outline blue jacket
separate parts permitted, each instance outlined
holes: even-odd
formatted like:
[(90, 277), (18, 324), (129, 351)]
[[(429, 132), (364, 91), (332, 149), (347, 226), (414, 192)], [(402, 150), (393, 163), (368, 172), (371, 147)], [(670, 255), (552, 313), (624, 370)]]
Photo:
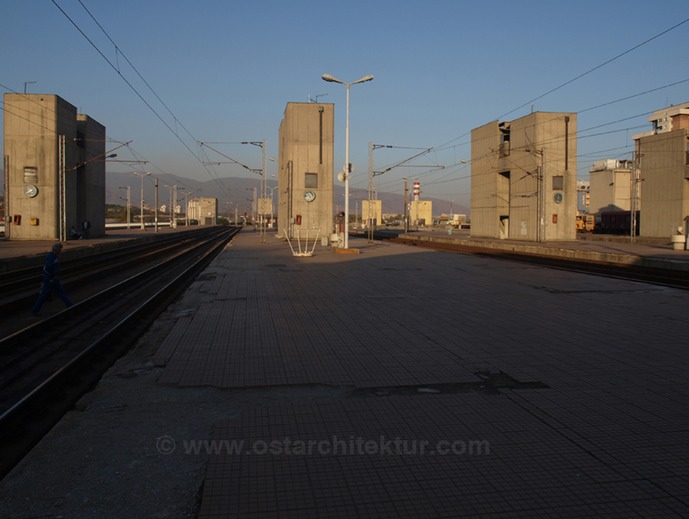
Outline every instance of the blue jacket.
[(44, 261), (43, 274), (43, 281), (51, 281), (57, 278), (59, 271), (59, 256), (53, 252), (49, 252)]

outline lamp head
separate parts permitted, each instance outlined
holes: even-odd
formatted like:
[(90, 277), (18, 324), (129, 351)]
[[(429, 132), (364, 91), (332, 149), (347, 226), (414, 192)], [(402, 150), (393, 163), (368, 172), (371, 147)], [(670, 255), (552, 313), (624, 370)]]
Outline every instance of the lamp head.
[(356, 84), (365, 82), (370, 81), (374, 79), (374, 76), (372, 75), (366, 75), (353, 82), (352, 84)]
[(333, 82), (337, 83), (344, 84), (344, 82), (338, 79), (330, 74), (323, 74), (322, 77), (323, 80), (329, 82)]

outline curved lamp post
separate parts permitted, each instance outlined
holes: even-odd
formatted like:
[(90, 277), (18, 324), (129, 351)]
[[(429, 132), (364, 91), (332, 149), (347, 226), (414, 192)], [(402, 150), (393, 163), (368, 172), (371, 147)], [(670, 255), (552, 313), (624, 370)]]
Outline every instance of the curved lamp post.
[(331, 82), (343, 84), (346, 89), (346, 122), (345, 145), (345, 165), (343, 170), (345, 183), (345, 212), (344, 243), (344, 248), (348, 249), (349, 219), (349, 179), (351, 171), (351, 166), (349, 162), (349, 101), (350, 97), (349, 90), (352, 85), (369, 81), (374, 79), (374, 75), (366, 75), (350, 83), (346, 83), (330, 74), (323, 74), (322, 79), (327, 82)]

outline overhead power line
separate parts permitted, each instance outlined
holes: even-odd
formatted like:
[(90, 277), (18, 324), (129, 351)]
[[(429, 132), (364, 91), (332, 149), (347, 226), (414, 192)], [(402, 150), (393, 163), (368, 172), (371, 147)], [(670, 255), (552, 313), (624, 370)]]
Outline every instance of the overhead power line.
[(498, 117), (499, 119), (516, 111), (574, 82), (609, 64), (660, 37), (688, 22), (689, 22), (689, 18), (688, 18), (632, 47), (594, 67), (557, 86), (525, 103)]
[[(146, 106), (177, 139), (184, 147), (196, 160), (216, 183), (220, 190), (229, 196), (229, 194), (223, 185), (219, 183), (218, 178), (213, 176), (203, 163), (202, 159), (194, 152), (180, 136), (160, 114), (144, 97), (124, 75), (120, 70), (119, 66), (113, 63), (104, 53), (87, 35), (81, 28), (62, 8), (55, 0), (51, 0), (52, 2), (65, 17), (101, 56)], [(165, 108), (171, 115), (176, 123), (179, 123), (194, 141), (197, 141), (183, 125), (179, 121), (167, 106), (119, 48), (102, 26), (88, 10), (80, 0), (80, 4), (110, 41), (115, 47), (116, 53), (122, 56)]]
[[(689, 17), (683, 20), (657, 34), (605, 61), (570, 79), (540, 95), (495, 118), (499, 120), (508, 115), (528, 105), (549, 95), (574, 82), (611, 63), (653, 41), (689, 22)], [(434, 148), (438, 151), (445, 149), (450, 144), (469, 135), (470, 130), (440, 145)], [(685, 80), (639, 94), (640, 95), (657, 90), (685, 82)], [(599, 108), (606, 105), (601, 105), (590, 109)], [(609, 103), (621, 101), (623, 99)]]

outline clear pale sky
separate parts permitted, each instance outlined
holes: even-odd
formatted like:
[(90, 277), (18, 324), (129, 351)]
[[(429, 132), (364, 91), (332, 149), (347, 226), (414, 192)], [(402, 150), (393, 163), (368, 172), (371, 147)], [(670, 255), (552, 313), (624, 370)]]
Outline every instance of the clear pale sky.
[[(3, 2), (0, 38), (0, 91), (57, 94), (106, 126), (109, 139), (131, 142), (131, 151), (118, 150), (119, 158), (148, 160), (147, 170), (200, 180), (253, 175), (239, 166), (226, 164), (206, 169), (201, 162), (226, 160), (208, 150), (202, 156), (196, 141), (267, 141), (268, 155), (277, 156), (278, 129), (286, 104), (314, 99), (336, 105), (336, 172), (344, 164), (345, 87), (320, 79), (327, 72), (349, 83), (368, 73), (376, 76), (372, 82), (352, 86), (350, 109), (352, 188), (366, 188), (368, 142), (399, 147), (376, 151), (376, 170), (381, 170), (432, 146), (435, 150), (412, 162), (415, 167), (398, 167), (376, 178), (380, 191), (402, 192), (402, 177), (420, 177), (423, 194), (468, 205), (470, 165), (459, 162), (470, 158), (470, 130), (493, 120), (512, 120), (534, 111), (578, 111), (578, 177), (587, 178), (589, 164), (603, 158), (631, 159), (631, 135), (649, 129), (648, 114), (665, 106), (689, 101), (689, 4), (686, 0), (630, 1), (497, 1), (490, 2), (377, 0), (323, 1), (284, 0), (248, 1), (222, 0), (16, 0)], [(260, 148), (227, 143), (220, 150), (251, 168), (260, 168)], [(127, 171), (126, 164), (108, 164), (109, 171)], [(269, 162), (269, 175), (275, 174), (275, 163)]]

